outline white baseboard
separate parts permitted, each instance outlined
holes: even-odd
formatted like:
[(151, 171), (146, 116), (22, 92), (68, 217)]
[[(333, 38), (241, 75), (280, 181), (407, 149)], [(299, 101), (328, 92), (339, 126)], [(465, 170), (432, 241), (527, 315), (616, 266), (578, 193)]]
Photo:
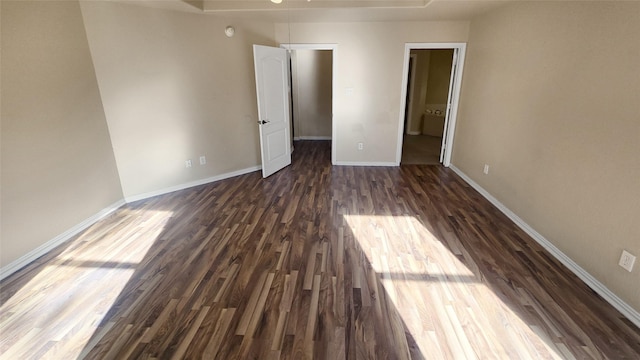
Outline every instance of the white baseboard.
[(633, 323), (640, 328), (640, 313), (610, 290), (603, 284), (581, 267), (543, 236), (535, 230), (523, 220), (494, 197), (487, 191), (469, 177), (463, 172), (452, 164), (450, 168), (497, 208), (513, 221), (519, 227), (535, 240), (565, 266), (581, 279), (587, 285), (619, 311)]
[(154, 191), (125, 197), (125, 201), (129, 203), (150, 198), (156, 196), (165, 194), (209, 183), (253, 172), (262, 169), (260, 165), (251, 167), (219, 175), (212, 177), (191, 182), (177, 185)]
[(358, 162), (342, 161), (338, 161), (333, 164), (333, 165), (342, 166), (356, 166), (377, 167), (395, 167), (399, 166), (399, 164), (394, 162)]
[(421, 131), (407, 131), (407, 135), (411, 135), (414, 136), (423, 134), (421, 132)]
[(294, 141), (305, 140), (330, 140), (333, 138), (330, 136), (300, 136), (298, 137), (294, 137)]
[(0, 280), (1, 280), (12, 274), (55, 248), (95, 223), (104, 218), (125, 204), (125, 200), (121, 200), (111, 205), (62, 233), (21, 257), (7, 265), (0, 268)]

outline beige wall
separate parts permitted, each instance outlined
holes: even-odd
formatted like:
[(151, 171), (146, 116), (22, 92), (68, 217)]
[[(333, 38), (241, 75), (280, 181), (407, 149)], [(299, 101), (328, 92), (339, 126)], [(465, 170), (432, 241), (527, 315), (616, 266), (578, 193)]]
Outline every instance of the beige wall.
[[(335, 76), (334, 113), (333, 121), (336, 133), (333, 139), (337, 149), (336, 160), (343, 163), (352, 162), (395, 163), (398, 138), (403, 69), (404, 45), (408, 42), (463, 42), (467, 39), (469, 23), (465, 22), (411, 22), (399, 23), (390, 22), (386, 23), (325, 23), (291, 24), (291, 37), (289, 41), (288, 24), (276, 24), (276, 40), (280, 43), (337, 43), (337, 59), (334, 65)], [(364, 142), (364, 150), (357, 151), (357, 142)], [(353, 89), (350, 96), (347, 89)]]
[(78, 2), (24, 2), (1, 1), (1, 110), (2, 127), (1, 132), (1, 192), (2, 224), (0, 248), (0, 266), (5, 266), (95, 214), (122, 199), (116, 166)]
[[(558, 248), (629, 304), (640, 312), (640, 267), (638, 263), (631, 274), (617, 265), (621, 250), (626, 249), (640, 257), (640, 67), (640, 3), (624, 2), (541, 2), (514, 4), (474, 20), (471, 24), (470, 35), (453, 156), (453, 163), (554, 244)], [(482, 175), (484, 163), (491, 165), (489, 175)]]
[[(275, 45), (272, 23), (247, 22), (219, 19), (212, 15), (183, 13), (109, 2), (82, 2), (82, 10), (122, 185), (125, 197), (131, 197), (259, 165), (260, 157), (252, 44)], [(232, 39), (223, 35), (226, 25), (233, 25), (237, 32)], [(207, 156), (207, 164), (202, 166), (197, 163), (200, 155)], [(194, 166), (188, 170), (185, 166), (186, 159), (192, 159)]]
[(332, 50), (294, 50), (292, 54), (292, 77), (294, 120), (294, 137), (331, 137), (332, 95)]

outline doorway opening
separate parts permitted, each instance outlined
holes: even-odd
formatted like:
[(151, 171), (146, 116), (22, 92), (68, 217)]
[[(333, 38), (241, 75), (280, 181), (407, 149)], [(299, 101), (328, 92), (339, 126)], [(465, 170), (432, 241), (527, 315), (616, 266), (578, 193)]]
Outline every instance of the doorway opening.
[(335, 164), (335, 127), (333, 123), (334, 74), (333, 67), (335, 63), (337, 46), (333, 44), (280, 44), (282, 48), (288, 49), (291, 69), (291, 112), (292, 140), (319, 141), (331, 141), (331, 161)]
[(462, 72), (462, 67), (466, 45), (462, 43), (423, 43), (423, 44), (405, 44), (405, 60), (403, 74), (403, 80), (401, 112), (398, 139), (397, 160), (399, 164), (442, 164), (446, 167), (450, 165), (453, 140)]

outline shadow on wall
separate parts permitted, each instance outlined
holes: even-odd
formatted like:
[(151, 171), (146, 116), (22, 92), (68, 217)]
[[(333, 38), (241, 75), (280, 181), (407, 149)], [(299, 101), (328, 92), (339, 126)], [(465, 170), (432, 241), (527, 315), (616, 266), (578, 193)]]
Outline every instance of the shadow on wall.
[(183, 2), (199, 10), (204, 10), (204, 1), (206, 0), (180, 0)]

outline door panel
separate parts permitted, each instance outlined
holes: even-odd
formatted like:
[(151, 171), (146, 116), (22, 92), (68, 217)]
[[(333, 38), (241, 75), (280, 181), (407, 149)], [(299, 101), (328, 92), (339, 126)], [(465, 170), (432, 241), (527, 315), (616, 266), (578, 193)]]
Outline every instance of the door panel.
[(258, 106), (261, 146), (262, 168), (263, 177), (267, 177), (281, 169), (291, 164), (289, 96), (289, 70), (287, 53), (285, 49), (254, 45), (254, 61), (256, 77), (256, 83)]
[(445, 158), (445, 151), (447, 144), (448, 135), (450, 123), (450, 119), (452, 110), (452, 105), (454, 90), (454, 85), (456, 80), (457, 72), (458, 49), (454, 49), (450, 76), (450, 80), (447, 101), (447, 105), (445, 115), (445, 120), (444, 129), (442, 137), (441, 149), (440, 154), (440, 163), (443, 163)]

